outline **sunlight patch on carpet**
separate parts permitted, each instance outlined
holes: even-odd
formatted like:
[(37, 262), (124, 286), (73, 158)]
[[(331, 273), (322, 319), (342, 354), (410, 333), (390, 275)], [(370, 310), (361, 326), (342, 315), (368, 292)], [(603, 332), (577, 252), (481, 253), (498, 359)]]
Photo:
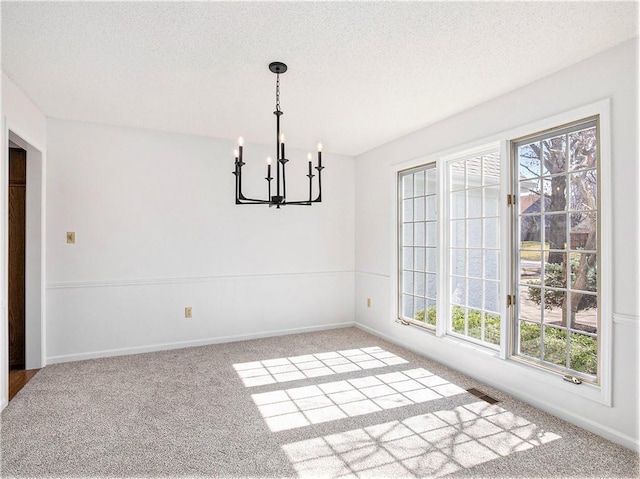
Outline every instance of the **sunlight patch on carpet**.
[(275, 432), (330, 421), (416, 404), (467, 392), (455, 385), (423, 368), (408, 370), (308, 386), (255, 394), (251, 396), (270, 429)]
[(281, 358), (233, 364), (233, 366), (246, 387), (258, 386), (336, 374), (408, 363), (405, 359), (384, 350), (377, 346), (363, 348), (313, 354), (291, 357)]
[(501, 407), (483, 402), (476, 402), (454, 408), (348, 431), (284, 445), (283, 449), (300, 478), (326, 477), (331, 478), (354, 477), (439, 477), (562, 438), (557, 434), (547, 431)]

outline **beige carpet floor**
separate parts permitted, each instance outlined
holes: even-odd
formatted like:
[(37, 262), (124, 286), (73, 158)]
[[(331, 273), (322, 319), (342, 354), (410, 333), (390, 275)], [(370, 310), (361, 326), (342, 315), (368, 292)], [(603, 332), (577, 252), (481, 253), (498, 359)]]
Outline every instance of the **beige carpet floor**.
[[(472, 379), (355, 328), (344, 329), (47, 366), (15, 397), (1, 415), (1, 477), (325, 477), (329, 478), (402, 477), (638, 477), (638, 454), (513, 399)], [(474, 395), (466, 391), (472, 387), (479, 391)]]

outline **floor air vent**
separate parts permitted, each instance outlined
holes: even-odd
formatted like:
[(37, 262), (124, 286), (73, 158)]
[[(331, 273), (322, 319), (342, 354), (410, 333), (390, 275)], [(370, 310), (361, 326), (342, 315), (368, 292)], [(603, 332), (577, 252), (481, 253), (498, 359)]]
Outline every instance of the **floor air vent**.
[(496, 399), (475, 388), (468, 388), (467, 392), (489, 403), (490, 404), (494, 404), (499, 402), (500, 401)]

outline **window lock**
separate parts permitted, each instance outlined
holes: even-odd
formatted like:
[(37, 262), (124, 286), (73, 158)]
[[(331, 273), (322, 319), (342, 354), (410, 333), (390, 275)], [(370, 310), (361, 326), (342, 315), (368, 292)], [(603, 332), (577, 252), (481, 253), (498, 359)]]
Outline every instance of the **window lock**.
[(565, 381), (570, 382), (577, 385), (582, 384), (582, 380), (574, 376), (568, 375), (563, 376), (563, 378)]

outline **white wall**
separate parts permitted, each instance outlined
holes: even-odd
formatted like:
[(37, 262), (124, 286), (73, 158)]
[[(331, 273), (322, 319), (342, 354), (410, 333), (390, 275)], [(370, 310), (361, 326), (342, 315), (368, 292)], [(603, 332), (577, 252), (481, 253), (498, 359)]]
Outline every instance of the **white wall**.
[(44, 273), (41, 263), (45, 255), (43, 238), (44, 232), (43, 220), (45, 212), (42, 200), (44, 193), (43, 180), (46, 173), (46, 118), (21, 90), (2, 72), (2, 109), (0, 113), (2, 120), (2, 137), (0, 179), (0, 186), (2, 219), (2, 235), (0, 235), (0, 249), (2, 253), (2, 274), (0, 278), (0, 300), (1, 312), (0, 319), (0, 404), (3, 409), (8, 401), (8, 341), (7, 318), (7, 224), (8, 218), (7, 201), (8, 148), (10, 136), (15, 143), (27, 150), (27, 252), (26, 277), (27, 367), (40, 367), (44, 322), (42, 316)]
[[(47, 362), (53, 362), (231, 340), (353, 324), (354, 258), (354, 158), (323, 154), (323, 202), (310, 207), (290, 206), (279, 210), (258, 205), (240, 206), (234, 205), (233, 147), (230, 141), (60, 120), (48, 119), (47, 229)], [(263, 193), (267, 156), (273, 154), (271, 146), (245, 145), (246, 195)], [(288, 197), (305, 199), (306, 152), (288, 150)], [(66, 244), (66, 231), (76, 231), (76, 245)], [(193, 319), (184, 319), (184, 307), (193, 306)]]
[[(356, 158), (356, 321), (362, 327), (435, 359), (564, 418), (632, 448), (638, 448), (638, 315), (639, 305), (638, 259), (638, 180), (638, 52), (636, 39), (484, 104), (380, 147)], [(575, 395), (563, 384), (536, 381), (523, 374), (523, 367), (445, 340), (426, 332), (394, 323), (395, 315), (390, 306), (395, 272), (391, 270), (393, 224), (391, 208), (395, 205), (392, 165), (478, 141), (529, 123), (571, 110), (605, 98), (611, 98), (611, 113), (613, 189), (613, 312), (613, 408)], [(372, 308), (366, 308), (366, 298), (372, 298)]]

